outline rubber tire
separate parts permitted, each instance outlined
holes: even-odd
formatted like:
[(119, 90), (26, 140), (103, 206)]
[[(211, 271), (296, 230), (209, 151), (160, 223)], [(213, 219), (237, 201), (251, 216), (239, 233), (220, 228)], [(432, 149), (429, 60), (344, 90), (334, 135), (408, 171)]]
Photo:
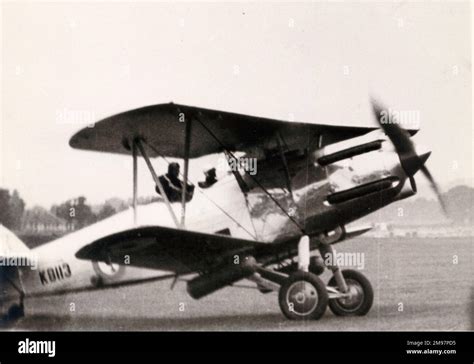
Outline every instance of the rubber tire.
[[(353, 280), (359, 283), (364, 293), (364, 299), (361, 305), (354, 311), (348, 311), (346, 310), (338, 304), (337, 299), (331, 299), (328, 304), (330, 309), (335, 315), (340, 316), (363, 316), (367, 314), (370, 310), (372, 306), (374, 298), (374, 294), (372, 286), (370, 282), (363, 274), (358, 271), (349, 269), (347, 270), (342, 270), (341, 272), (344, 278)], [(337, 288), (337, 284), (334, 275), (328, 283), (328, 286), (335, 287)]]
[[(326, 311), (329, 299), (326, 287), (323, 281), (316, 275), (310, 272), (297, 271), (298, 272), (291, 274), (281, 286), (279, 290), (279, 302), (280, 308), (285, 317), (291, 320), (317, 320), (321, 318)], [(298, 315), (289, 308), (286, 302), (286, 298), (287, 292), (292, 284), (299, 281), (305, 281), (314, 286), (318, 295), (318, 302), (316, 307), (309, 315)]]

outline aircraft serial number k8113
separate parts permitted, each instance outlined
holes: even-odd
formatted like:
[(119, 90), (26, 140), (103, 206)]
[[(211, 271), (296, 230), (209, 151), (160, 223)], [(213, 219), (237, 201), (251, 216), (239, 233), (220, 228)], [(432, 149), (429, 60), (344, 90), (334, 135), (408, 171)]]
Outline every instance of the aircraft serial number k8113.
[(72, 274), (71, 270), (70, 265), (66, 263), (63, 263), (58, 265), (39, 270), (38, 274), (42, 285), (45, 285), (71, 278)]

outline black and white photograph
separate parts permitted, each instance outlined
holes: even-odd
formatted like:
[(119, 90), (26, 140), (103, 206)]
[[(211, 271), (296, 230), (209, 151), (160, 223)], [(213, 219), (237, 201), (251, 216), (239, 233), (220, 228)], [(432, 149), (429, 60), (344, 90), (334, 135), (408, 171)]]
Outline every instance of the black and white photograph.
[[(61, 344), (41, 338), (43, 334), (114, 332), (168, 333), (261, 332), (330, 334), (412, 332), (422, 339), (406, 339), (394, 349), (407, 358), (440, 358), (453, 361), (463, 349), (453, 335), (474, 333), (474, 198), (472, 97), (472, 3), (468, 1), (339, 1), (257, 2), (1, 1), (0, 200), (0, 335), (19, 338), (9, 350), (30, 358), (60, 357)], [(423, 333), (440, 332), (439, 340), (423, 340)]]

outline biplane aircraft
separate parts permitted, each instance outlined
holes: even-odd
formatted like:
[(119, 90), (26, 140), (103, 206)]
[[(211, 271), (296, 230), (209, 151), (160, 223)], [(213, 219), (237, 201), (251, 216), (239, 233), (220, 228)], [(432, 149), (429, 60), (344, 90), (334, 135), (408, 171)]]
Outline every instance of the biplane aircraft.
[[(411, 138), (417, 129), (405, 130), (395, 123), (383, 121), (384, 108), (372, 100), (373, 111), (380, 127), (343, 126), (281, 121), (169, 103), (139, 108), (109, 117), (77, 132), (70, 140), (71, 148), (132, 156), (133, 167), (133, 207), (99, 222), (32, 250), (26, 248), (15, 236), (4, 231), (0, 257), (37, 257), (37, 269), (0, 266), (1, 302), (8, 305), (8, 318), (15, 318), (24, 315), (23, 302), (26, 297), (59, 294), (80, 290), (101, 289), (165, 278), (187, 280), (187, 291), (193, 298), (198, 299), (244, 279), (251, 280), (262, 293), (277, 291), (280, 310), (290, 320), (320, 319), (328, 306), (335, 315), (366, 315), (372, 306), (374, 294), (369, 280), (358, 270), (342, 269), (326, 258), (333, 254), (332, 245), (365, 232), (368, 228), (347, 228), (348, 224), (391, 203), (414, 195), (417, 189), (414, 176), (419, 170), (428, 178), (443, 207), (440, 192), (425, 164), (431, 152), (413, 144)], [(170, 201), (152, 162), (157, 157), (183, 160), (182, 184), (193, 184), (197, 189), (191, 199), (183, 189), (181, 201)], [(217, 153), (225, 157), (230, 169), (205, 189), (200, 189), (189, 177), (189, 165), (201, 157)], [(138, 206), (137, 159), (142, 156), (160, 195), (150, 204)], [(258, 166), (257, 173), (250, 173), (238, 163), (238, 158), (253, 158)], [(327, 268), (333, 273), (327, 284), (319, 277)]]

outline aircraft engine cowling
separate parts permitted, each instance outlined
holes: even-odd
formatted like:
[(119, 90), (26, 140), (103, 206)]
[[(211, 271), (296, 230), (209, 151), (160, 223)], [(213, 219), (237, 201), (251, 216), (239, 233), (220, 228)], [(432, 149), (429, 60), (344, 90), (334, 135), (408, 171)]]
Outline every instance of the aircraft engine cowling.
[(328, 198), (328, 203), (333, 205), (380, 190), (392, 187), (407, 178), (401, 165), (399, 157), (391, 143), (387, 141), (387, 137), (379, 129), (365, 135), (325, 146), (315, 154), (317, 163), (325, 169), (332, 194)]
[(234, 283), (253, 274), (256, 269), (256, 260), (252, 257), (247, 257), (239, 264), (230, 264), (216, 271), (199, 276), (193, 279), (187, 283), (187, 291), (191, 297), (197, 300), (226, 286)]

